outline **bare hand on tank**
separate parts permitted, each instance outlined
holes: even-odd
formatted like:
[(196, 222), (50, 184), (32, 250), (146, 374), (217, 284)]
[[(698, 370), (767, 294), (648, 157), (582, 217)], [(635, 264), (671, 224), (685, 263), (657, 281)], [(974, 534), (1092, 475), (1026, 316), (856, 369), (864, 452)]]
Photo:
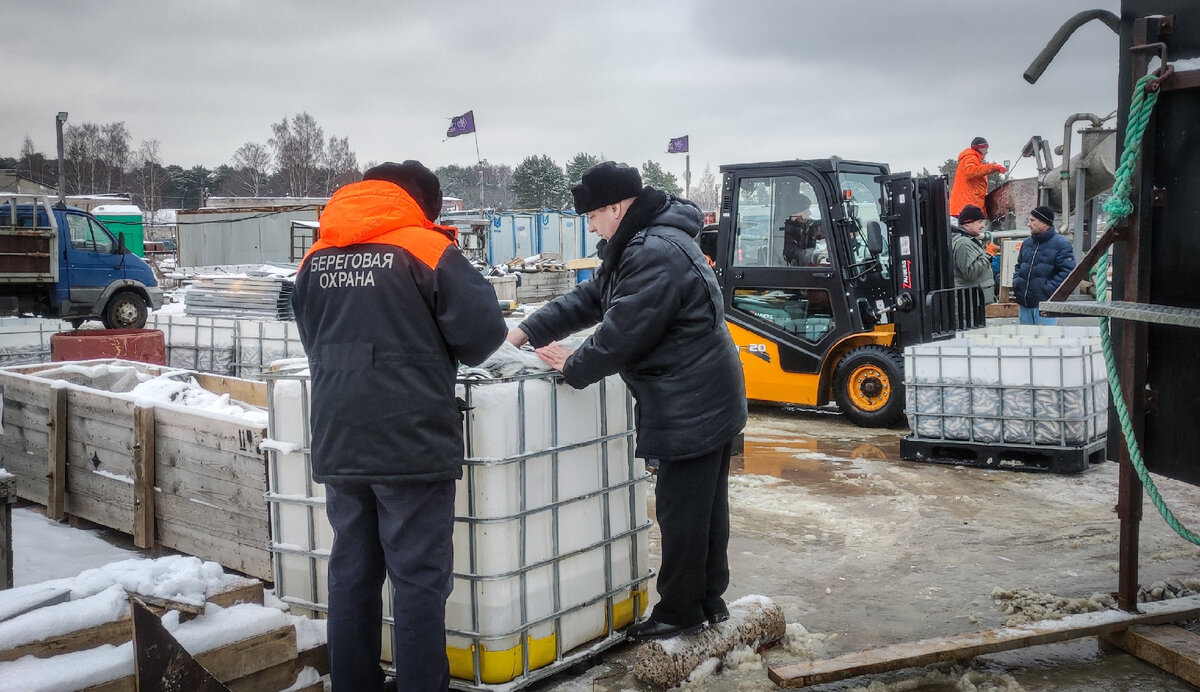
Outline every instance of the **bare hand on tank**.
[(539, 357), (546, 363), (556, 370), (562, 372), (566, 361), (571, 355), (573, 351), (564, 348), (556, 343), (553, 343), (535, 350)]
[(523, 330), (518, 327), (513, 327), (508, 333), (506, 340), (515, 347), (519, 348), (528, 342), (528, 335)]

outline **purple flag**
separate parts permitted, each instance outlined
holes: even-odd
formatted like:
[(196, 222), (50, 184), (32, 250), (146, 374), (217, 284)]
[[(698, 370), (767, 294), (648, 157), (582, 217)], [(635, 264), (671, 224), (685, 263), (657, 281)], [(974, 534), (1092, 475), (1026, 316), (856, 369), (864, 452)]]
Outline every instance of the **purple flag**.
[(459, 116), (452, 118), (451, 126), (447, 130), (446, 136), (450, 138), (466, 134), (475, 132), (475, 126), (473, 114), (473, 109)]
[(666, 153), (687, 153), (689, 149), (688, 135), (676, 138), (670, 139)]

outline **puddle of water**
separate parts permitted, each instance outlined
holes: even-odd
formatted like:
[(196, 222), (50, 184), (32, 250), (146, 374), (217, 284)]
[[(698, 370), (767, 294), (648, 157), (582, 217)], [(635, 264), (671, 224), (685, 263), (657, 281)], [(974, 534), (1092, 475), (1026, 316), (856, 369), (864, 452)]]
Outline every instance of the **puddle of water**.
[(794, 438), (745, 440), (743, 453), (731, 458), (731, 473), (747, 475), (768, 475), (818, 491), (841, 496), (861, 496), (871, 492), (870, 484), (853, 482), (867, 477), (867, 473), (856, 469), (853, 459), (898, 460), (898, 442), (893, 439), (889, 441), (865, 442), (858, 440), (833, 440), (798, 436)]

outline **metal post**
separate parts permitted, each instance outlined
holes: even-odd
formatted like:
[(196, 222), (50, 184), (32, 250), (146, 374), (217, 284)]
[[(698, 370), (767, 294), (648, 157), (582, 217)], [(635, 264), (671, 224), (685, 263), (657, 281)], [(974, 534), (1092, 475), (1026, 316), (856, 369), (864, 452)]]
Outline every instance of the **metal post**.
[(65, 185), (63, 123), (67, 122), (68, 112), (59, 112), (56, 117), (58, 169), (58, 201), (59, 205), (65, 205)]
[[(1136, 214), (1129, 222), (1123, 256), (1124, 279), (1120, 294), (1113, 299), (1148, 303), (1151, 242), (1150, 223), (1150, 188), (1143, 179), (1146, 172), (1153, 170), (1155, 127), (1151, 120), (1143, 136), (1142, 157), (1135, 170), (1131, 186), (1135, 199)], [(1139, 531), (1142, 514), (1144, 488), (1132, 465), (1127, 446), (1121, 442), (1119, 446), (1119, 481), (1117, 510), (1120, 523), (1118, 606), (1128, 612), (1137, 612)], [(1120, 320), (1115, 326), (1119, 330), (1120, 356), (1120, 380), (1125, 394), (1134, 434), (1137, 439), (1144, 439), (1146, 368), (1144, 354), (1140, 362), (1136, 356), (1147, 352), (1148, 334), (1146, 323)], [(1130, 61), (1131, 71), (1123, 87), (1127, 89), (1146, 73), (1151, 55), (1143, 50), (1135, 50)], [(1139, 18), (1134, 22), (1131, 45), (1142, 46), (1157, 39), (1157, 19), (1152, 32), (1147, 18)], [(1118, 107), (1128, 109), (1131, 98), (1120, 98)], [(1122, 116), (1117, 132), (1124, 133), (1127, 116)], [(1121, 140), (1119, 150), (1128, 144)]]

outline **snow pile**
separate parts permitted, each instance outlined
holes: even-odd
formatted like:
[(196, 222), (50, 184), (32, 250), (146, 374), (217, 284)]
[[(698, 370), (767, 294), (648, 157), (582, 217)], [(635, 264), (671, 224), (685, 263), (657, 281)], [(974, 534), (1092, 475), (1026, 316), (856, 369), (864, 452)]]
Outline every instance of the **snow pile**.
[(977, 670), (956, 665), (952, 665), (937, 669), (930, 669), (915, 675), (906, 673), (902, 678), (888, 681), (876, 680), (867, 685), (848, 688), (844, 692), (906, 692), (931, 689), (959, 690), (965, 692), (1026, 692), (1026, 688), (1022, 686), (1010, 675)]
[(158, 404), (169, 404), (185, 407), (193, 411), (207, 413), (235, 419), (240, 423), (261, 427), (267, 427), (268, 414), (264, 409), (231, 399), (227, 393), (217, 394), (202, 387), (189, 370), (168, 371), (156, 376), (143, 371), (134, 366), (110, 364), (85, 365), (68, 364), (62, 366), (37, 372), (35, 377), (56, 380), (115, 394), (121, 394), (133, 399), (140, 405), (149, 407)]
[(993, 601), (1009, 616), (1004, 623), (1009, 627), (1037, 621), (1059, 619), (1070, 615), (1116, 609), (1117, 602), (1108, 594), (1095, 593), (1087, 598), (1073, 598), (1061, 597), (1051, 593), (1043, 593), (1028, 589), (1022, 589), (1011, 591), (995, 588), (992, 594)]
[[(0, 663), (0, 692), (38, 692), (86, 687), (132, 675), (134, 670), (132, 642), (117, 646), (105, 645), (88, 650), (63, 654), (50, 658), (37, 658), (30, 655), (11, 662)], [(226, 609), (210, 604), (204, 616), (181, 623), (178, 611), (169, 611), (162, 619), (163, 626), (193, 655), (250, 638), (291, 624), (293, 617), (274, 609), (252, 604), (239, 604)]]
[(141, 383), (129, 392), (143, 405), (157, 403), (169, 403), (220, 415), (239, 418), (251, 425), (266, 427), (268, 422), (268, 413), (262, 409), (232, 400), (227, 393), (217, 394), (202, 387), (193, 377), (187, 376), (186, 380), (181, 379), (181, 373), (168, 373)]
[[(56, 637), (127, 617), (130, 609), (127, 592), (200, 604), (242, 577), (224, 574), (219, 565), (186, 556), (170, 556), (153, 560), (135, 559), (120, 561), (85, 571), (75, 578), (61, 579), (0, 592), (0, 613), (6, 603), (33, 602), (59, 591), (69, 591), (73, 600), (33, 610), (0, 623), (0, 641), (6, 649)], [(193, 656), (290, 625), (296, 628), (298, 650), (305, 651), (326, 642), (325, 622), (287, 614), (285, 604), (269, 596), (265, 606), (249, 603), (224, 608), (208, 602), (203, 615), (182, 623), (179, 611), (170, 610), (161, 618), (164, 626)], [(28, 655), (14, 661), (0, 663), (0, 692), (37, 692), (88, 687), (134, 674), (132, 642), (118, 646), (106, 645), (43, 659)], [(301, 679), (311, 683), (319, 679), (314, 670), (304, 672)]]
[(1200, 592), (1200, 580), (1185, 578), (1154, 582), (1150, 587), (1140, 587), (1137, 597), (1137, 602), (1141, 603), (1167, 600), (1195, 595)]

